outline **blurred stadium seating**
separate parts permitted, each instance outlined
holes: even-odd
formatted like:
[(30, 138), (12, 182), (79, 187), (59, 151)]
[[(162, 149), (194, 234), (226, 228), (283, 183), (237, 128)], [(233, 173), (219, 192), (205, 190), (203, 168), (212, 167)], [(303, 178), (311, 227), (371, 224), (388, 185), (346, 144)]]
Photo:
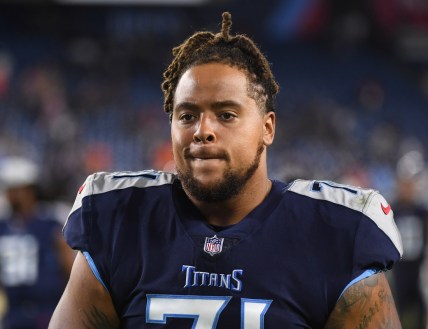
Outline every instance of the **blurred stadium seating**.
[(167, 119), (162, 110), (161, 75), (171, 56), (171, 48), (196, 29), (218, 29), (220, 12), (226, 9), (234, 14), (234, 30), (252, 35), (268, 56), (281, 87), (278, 103), (279, 126), (269, 165), (272, 177), (283, 179), (302, 177), (338, 180), (380, 189), (386, 195), (392, 198), (397, 164), (401, 157), (413, 150), (420, 155), (419, 165), (412, 163), (413, 173), (423, 174), (425, 167), (428, 133), (428, 27), (423, 17), (427, 17), (428, 9), (422, 4), (417, 8), (402, 8), (402, 1), (365, 1), (290, 0), (286, 1), (271, 1), (246, 7), (243, 1), (212, 1), (202, 6), (77, 6), (27, 2), (1, 4), (0, 10), (0, 157), (25, 154), (44, 166), (43, 192), (46, 199), (70, 201), (83, 178), (90, 172), (100, 170), (134, 170), (142, 168), (173, 168), (169, 148), (169, 130)]

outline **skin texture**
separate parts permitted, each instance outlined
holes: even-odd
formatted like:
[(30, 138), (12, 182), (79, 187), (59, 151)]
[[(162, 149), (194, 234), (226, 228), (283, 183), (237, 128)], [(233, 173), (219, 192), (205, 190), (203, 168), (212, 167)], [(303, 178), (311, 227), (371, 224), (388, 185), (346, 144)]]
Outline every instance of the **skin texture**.
[[(250, 95), (248, 80), (244, 72), (224, 64), (211, 63), (192, 67), (184, 73), (179, 82), (175, 95), (171, 129), (172, 144), (177, 170), (183, 179), (183, 189), (205, 217), (208, 223), (215, 225), (228, 225), (236, 223), (263, 201), (272, 186), (267, 174), (266, 149), (273, 141), (275, 132), (275, 116), (273, 112), (266, 113)], [(94, 276), (84, 256), (80, 252), (75, 260), (68, 285), (51, 321), (49, 329), (108, 329), (119, 328), (119, 320), (109, 294)], [(383, 274), (377, 274), (354, 285), (344, 293), (331, 315), (325, 328), (329, 329), (348, 328), (363, 329), (377, 329), (382, 328), (397, 329), (401, 328), (387, 281)], [(225, 200), (217, 199), (215, 190), (221, 190), (229, 178), (228, 174), (232, 173), (235, 178), (245, 178)], [(185, 180), (192, 176), (192, 183)], [(201, 197), (198, 193), (205, 193), (205, 197)]]
[(68, 284), (50, 322), (49, 329), (110, 329), (119, 328), (119, 320), (114, 308), (110, 296), (106, 290), (96, 278), (92, 272), (83, 254), (79, 252), (76, 257), (72, 270)]
[(401, 325), (389, 285), (384, 273), (378, 273), (359, 282), (348, 288), (347, 290), (339, 300), (330, 316), (325, 329), (364, 329), (370, 328), (383, 329), (400, 329)]
[[(244, 72), (225, 64), (210, 63), (192, 67), (185, 72), (179, 81), (175, 95), (171, 129), (172, 143), (176, 167), (186, 192), (190, 198), (205, 216), (208, 222), (215, 225), (230, 225), (238, 222), (255, 207), (263, 201), (270, 189), (271, 183), (267, 176), (266, 149), (273, 141), (275, 129), (275, 116), (273, 112), (265, 113), (265, 109), (259, 107), (253, 97), (250, 97), (250, 90), (247, 77)], [(239, 182), (225, 200), (203, 197), (212, 194), (223, 194), (229, 187), (232, 175)], [(198, 189), (194, 189), (195, 184)]]

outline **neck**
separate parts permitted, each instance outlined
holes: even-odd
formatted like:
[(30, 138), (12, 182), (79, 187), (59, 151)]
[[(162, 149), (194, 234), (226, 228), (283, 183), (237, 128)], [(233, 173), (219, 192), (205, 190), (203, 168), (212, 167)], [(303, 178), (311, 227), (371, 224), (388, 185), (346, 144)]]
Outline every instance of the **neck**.
[(28, 207), (30, 208), (25, 208), (17, 210), (14, 210), (13, 213), (14, 218), (15, 218), (21, 221), (26, 222), (32, 219), (34, 215), (35, 211), (33, 207)]
[(187, 193), (190, 199), (204, 216), (207, 222), (212, 225), (221, 226), (226, 226), (239, 223), (242, 219), (262, 202), (270, 192), (273, 183), (265, 176), (263, 177), (252, 177), (247, 183), (240, 193), (231, 199), (220, 202), (207, 202), (201, 201)]

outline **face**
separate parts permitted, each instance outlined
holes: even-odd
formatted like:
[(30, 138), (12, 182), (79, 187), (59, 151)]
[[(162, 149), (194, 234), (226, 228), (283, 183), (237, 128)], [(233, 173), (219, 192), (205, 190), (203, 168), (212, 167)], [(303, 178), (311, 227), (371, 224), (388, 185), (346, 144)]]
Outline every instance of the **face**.
[(6, 196), (12, 211), (15, 213), (19, 213), (30, 205), (34, 204), (36, 201), (36, 192), (34, 186), (18, 186), (14, 187), (9, 187), (6, 191)]
[(194, 66), (187, 70), (180, 79), (175, 92), (174, 105), (171, 127), (172, 143), (177, 172), (185, 190), (195, 199), (207, 202), (214, 202), (227, 200), (240, 193), (249, 181), (257, 182), (258, 179), (266, 179), (266, 146), (273, 142), (275, 115), (271, 112), (266, 114), (257, 105), (256, 101), (249, 96), (249, 84), (246, 76), (242, 71), (225, 64), (213, 63)]

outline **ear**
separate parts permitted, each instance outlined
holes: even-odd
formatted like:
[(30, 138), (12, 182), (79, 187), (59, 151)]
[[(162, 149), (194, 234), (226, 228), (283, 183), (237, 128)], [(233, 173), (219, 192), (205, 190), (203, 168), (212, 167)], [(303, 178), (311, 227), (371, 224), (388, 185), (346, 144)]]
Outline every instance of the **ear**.
[(271, 111), (265, 114), (264, 115), (264, 121), (263, 141), (266, 146), (268, 146), (272, 144), (274, 139), (275, 131), (275, 123), (276, 117), (275, 112)]

